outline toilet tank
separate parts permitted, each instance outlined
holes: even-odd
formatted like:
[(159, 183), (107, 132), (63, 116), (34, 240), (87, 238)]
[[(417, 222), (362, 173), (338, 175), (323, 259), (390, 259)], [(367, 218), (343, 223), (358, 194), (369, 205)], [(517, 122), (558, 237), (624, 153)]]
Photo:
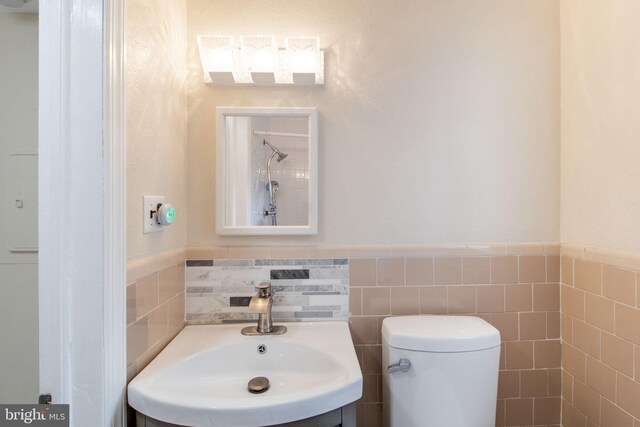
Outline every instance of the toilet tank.
[[(500, 352), (500, 336), (498, 330), (482, 319), (470, 316), (409, 316), (385, 318), (382, 325), (383, 397), (383, 415), (385, 427), (495, 427), (498, 375)], [(408, 370), (389, 373), (387, 367), (398, 363), (402, 359), (407, 359), (412, 364)]]

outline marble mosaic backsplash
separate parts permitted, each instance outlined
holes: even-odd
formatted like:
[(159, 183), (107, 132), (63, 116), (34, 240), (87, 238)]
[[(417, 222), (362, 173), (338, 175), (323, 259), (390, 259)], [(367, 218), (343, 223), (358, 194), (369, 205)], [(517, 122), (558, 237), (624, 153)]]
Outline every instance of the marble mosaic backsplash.
[(186, 320), (188, 324), (208, 324), (242, 322), (257, 320), (258, 315), (249, 313), (248, 306), (251, 297), (257, 293), (255, 286), (264, 281), (271, 281), (275, 293), (272, 311), (274, 320), (279, 321), (340, 320), (347, 320), (349, 313), (349, 270), (348, 259), (240, 259), (186, 260)]

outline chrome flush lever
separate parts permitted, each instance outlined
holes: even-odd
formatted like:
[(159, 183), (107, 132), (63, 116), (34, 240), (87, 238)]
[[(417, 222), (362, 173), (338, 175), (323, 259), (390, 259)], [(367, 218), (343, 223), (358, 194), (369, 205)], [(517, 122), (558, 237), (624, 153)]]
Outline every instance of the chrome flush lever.
[(412, 366), (410, 360), (409, 360), (405, 358), (401, 358), (398, 363), (390, 365), (387, 366), (388, 373), (392, 373), (400, 371), (402, 372), (406, 372), (410, 370), (411, 366)]

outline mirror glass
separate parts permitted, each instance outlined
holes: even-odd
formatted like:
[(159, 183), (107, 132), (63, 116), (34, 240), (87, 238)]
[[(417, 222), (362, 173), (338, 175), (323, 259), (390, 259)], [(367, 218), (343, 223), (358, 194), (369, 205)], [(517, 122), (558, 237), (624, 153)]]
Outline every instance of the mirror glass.
[(317, 110), (308, 108), (285, 109), (263, 108), (217, 108), (217, 233), (225, 234), (317, 234)]

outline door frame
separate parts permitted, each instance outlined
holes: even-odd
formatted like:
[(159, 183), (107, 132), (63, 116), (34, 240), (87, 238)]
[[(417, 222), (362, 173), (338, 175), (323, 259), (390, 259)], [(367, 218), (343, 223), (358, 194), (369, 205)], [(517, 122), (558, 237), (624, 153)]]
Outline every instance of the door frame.
[(94, 426), (117, 427), (124, 425), (126, 377), (126, 340), (125, 297), (126, 275), (126, 169), (124, 127), (124, 0), (54, 0), (40, 2), (39, 45), (39, 251), (39, 300), (40, 394), (52, 394), (52, 403), (69, 403), (72, 426)]

